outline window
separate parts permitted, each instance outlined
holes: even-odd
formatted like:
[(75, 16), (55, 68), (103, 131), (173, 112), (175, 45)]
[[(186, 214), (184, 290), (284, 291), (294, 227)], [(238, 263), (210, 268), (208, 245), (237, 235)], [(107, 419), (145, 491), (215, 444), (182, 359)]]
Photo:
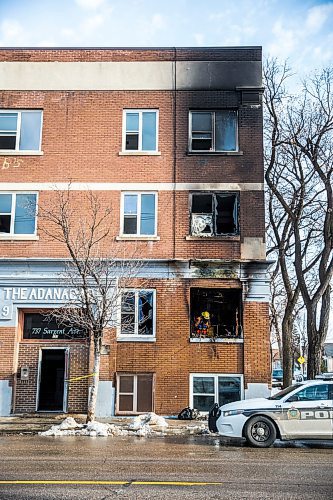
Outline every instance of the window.
[(0, 196), (0, 234), (19, 235), (33, 235), (36, 231), (36, 209), (37, 195), (28, 193), (11, 193), (13, 194), (2, 193)]
[(202, 412), (208, 412), (215, 403), (219, 403), (219, 406), (242, 399), (242, 376), (207, 374), (191, 374), (191, 399), (190, 406)]
[(123, 144), (123, 151), (152, 152), (156, 152), (158, 147), (157, 140), (158, 118), (158, 110), (125, 110), (123, 119), (124, 123)]
[(190, 121), (189, 128), (189, 150), (201, 152), (225, 152), (238, 150), (237, 135), (237, 112), (234, 110), (223, 110), (219, 111), (191, 111), (189, 117)]
[(241, 289), (205, 288), (191, 288), (190, 292), (191, 338), (210, 339), (224, 338), (229, 339), (242, 337), (242, 314)]
[(224, 193), (193, 193), (191, 196), (191, 235), (196, 236), (204, 236), (235, 235), (239, 234), (238, 215), (238, 197), (236, 194)]
[(7, 151), (39, 151), (41, 144), (41, 135), (42, 111), (30, 110), (23, 111), (7, 110), (0, 110), (0, 150)]
[(121, 305), (121, 327), (120, 336), (139, 337), (154, 337), (155, 333), (155, 290), (128, 290), (122, 294)]
[(117, 413), (144, 413), (153, 411), (153, 374), (149, 373), (143, 374), (122, 374), (117, 376)]
[(144, 236), (152, 236), (156, 235), (156, 193), (123, 193), (123, 204), (122, 233), (123, 235)]
[(329, 388), (328, 384), (321, 384), (319, 385), (313, 385), (305, 388), (294, 395), (290, 397), (289, 401), (306, 401), (329, 400)]

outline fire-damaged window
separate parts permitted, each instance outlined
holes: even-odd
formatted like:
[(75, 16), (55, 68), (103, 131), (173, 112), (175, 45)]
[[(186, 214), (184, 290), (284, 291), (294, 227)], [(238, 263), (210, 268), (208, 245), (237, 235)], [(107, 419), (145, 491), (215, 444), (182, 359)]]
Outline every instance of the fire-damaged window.
[(191, 111), (189, 117), (189, 151), (194, 152), (229, 152), (238, 150), (237, 129), (237, 111), (233, 110), (218, 110), (214, 111)]
[(236, 235), (239, 233), (238, 214), (239, 210), (238, 195), (231, 193), (191, 193), (191, 236), (208, 236), (206, 237), (225, 235)]
[(121, 327), (119, 336), (140, 337), (153, 337), (155, 334), (155, 290), (129, 290), (122, 293), (121, 306)]
[(153, 387), (154, 375), (151, 373), (145, 373), (135, 374), (125, 373), (117, 375), (117, 413), (144, 413), (153, 411)]
[(190, 297), (191, 331), (191, 338), (211, 339), (212, 340), (220, 338), (242, 338), (242, 295), (240, 289), (206, 288), (191, 288)]

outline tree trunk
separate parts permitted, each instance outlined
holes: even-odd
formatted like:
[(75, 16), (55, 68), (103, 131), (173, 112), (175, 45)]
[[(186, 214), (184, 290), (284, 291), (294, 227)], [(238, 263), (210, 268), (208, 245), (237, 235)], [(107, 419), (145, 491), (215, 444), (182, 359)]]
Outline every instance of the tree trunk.
[(293, 370), (293, 358), (292, 339), (293, 323), (292, 319), (287, 317), (287, 310), (282, 322), (282, 341), (283, 363), (283, 388), (290, 386), (292, 384)]
[(317, 308), (315, 308), (309, 304), (307, 307), (307, 323), (308, 345), (307, 377), (309, 380), (314, 379), (317, 375), (321, 373), (322, 351), (323, 346), (327, 333), (329, 321), (330, 305), (330, 298), (331, 288), (329, 285), (324, 294), (320, 306), (321, 307), (320, 314), (319, 329), (317, 329)]
[(92, 383), (90, 387), (90, 390), (88, 402), (87, 417), (86, 421), (87, 423), (95, 420), (96, 405), (99, 381), (100, 367), (100, 341), (94, 341), (94, 363), (93, 372), (94, 374), (92, 378)]

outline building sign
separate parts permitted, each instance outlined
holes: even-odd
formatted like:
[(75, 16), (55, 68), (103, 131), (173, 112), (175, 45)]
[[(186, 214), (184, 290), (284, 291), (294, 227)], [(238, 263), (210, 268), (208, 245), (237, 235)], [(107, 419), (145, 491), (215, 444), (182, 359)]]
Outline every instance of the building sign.
[(33, 339), (52, 340), (57, 339), (66, 340), (87, 339), (87, 332), (83, 328), (68, 324), (63, 324), (59, 325), (55, 319), (51, 319), (51, 320), (44, 315), (39, 313), (24, 313), (24, 320), (23, 339)]
[(65, 302), (75, 300), (76, 295), (77, 291), (74, 289), (59, 287), (3, 287), (3, 299), (6, 301), (27, 301), (31, 302), (34, 301), (55, 302), (53, 301)]

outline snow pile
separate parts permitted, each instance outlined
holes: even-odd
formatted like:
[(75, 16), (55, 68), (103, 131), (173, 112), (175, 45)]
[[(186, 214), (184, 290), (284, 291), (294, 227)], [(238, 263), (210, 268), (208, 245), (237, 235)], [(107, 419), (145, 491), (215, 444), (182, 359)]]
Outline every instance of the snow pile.
[(152, 426), (154, 427), (154, 431), (161, 431), (168, 427), (168, 424), (164, 418), (155, 414), (154, 412), (149, 412), (149, 413), (141, 415), (134, 417), (132, 422), (128, 427), (130, 431), (135, 431), (135, 434), (139, 436), (146, 437), (151, 435), (153, 431)]
[(81, 436), (100, 437), (117, 436), (126, 436), (129, 434), (128, 431), (122, 429), (117, 426), (105, 423), (107, 424), (94, 421), (87, 424), (80, 424), (76, 422), (74, 418), (68, 416), (61, 424), (52, 426), (49, 430), (39, 433), (39, 435), (44, 436), (72, 436), (76, 435)]

